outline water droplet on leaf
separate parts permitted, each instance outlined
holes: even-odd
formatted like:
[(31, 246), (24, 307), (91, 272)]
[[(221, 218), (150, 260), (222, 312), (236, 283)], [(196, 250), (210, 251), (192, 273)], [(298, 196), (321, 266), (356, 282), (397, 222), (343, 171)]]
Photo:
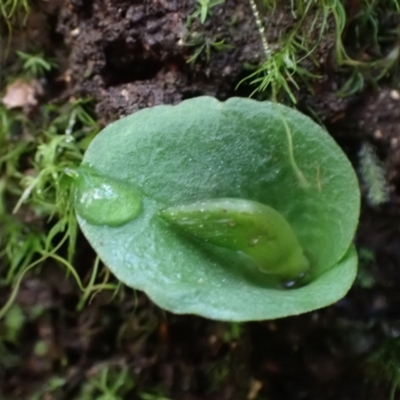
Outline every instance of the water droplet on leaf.
[(306, 273), (300, 273), (295, 279), (287, 280), (286, 280), (282, 282), (282, 286), (287, 289), (295, 289), (301, 287), (304, 282), (304, 279), (306, 275)]
[(92, 169), (85, 166), (77, 169), (78, 175), (76, 179), (75, 198), (75, 208), (77, 213), (89, 223), (95, 225), (99, 225), (120, 226), (135, 218), (140, 214), (142, 207), (142, 198), (139, 192), (130, 185), (125, 182), (101, 175)]

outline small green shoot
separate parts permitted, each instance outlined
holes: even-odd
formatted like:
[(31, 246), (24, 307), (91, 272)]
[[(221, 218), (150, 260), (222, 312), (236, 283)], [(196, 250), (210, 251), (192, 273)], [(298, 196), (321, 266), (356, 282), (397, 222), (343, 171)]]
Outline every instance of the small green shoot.
[(35, 344), (33, 349), (33, 353), (35, 356), (42, 357), (46, 355), (49, 349), (49, 346), (47, 341), (43, 340), (38, 340)]
[[(297, 102), (293, 89), (300, 90), (299, 80), (306, 86), (319, 77), (312, 70), (316, 71), (321, 67), (314, 54), (324, 34), (328, 34), (331, 27), (330, 20), (335, 22), (334, 35), (337, 69), (350, 75), (337, 94), (341, 96), (349, 96), (362, 90), (366, 82), (375, 84), (381, 79), (391, 74), (399, 63), (399, 32), (397, 28), (389, 29), (380, 22), (384, 16), (397, 15), (400, 6), (400, 2), (396, 0), (381, 2), (374, 0), (365, 0), (357, 3), (358, 12), (349, 20), (344, 0), (303, 1), (290, 2), (291, 11), (293, 18), (293, 28), (282, 32), (276, 43), (268, 43), (260, 9), (254, 0), (249, 0), (249, 4), (254, 16), (261, 40), (265, 60), (257, 67), (253, 67), (254, 71), (240, 83), (247, 81), (256, 86), (254, 93), (271, 88), (271, 97), (275, 99), (280, 93), (284, 93), (293, 103)], [(270, 13), (276, 12), (277, 4), (276, 0), (264, 0), (264, 5)], [(347, 35), (352, 45), (351, 56), (343, 41)], [(312, 63), (315, 67), (311, 69), (303, 67), (305, 59)], [(316, 39), (314, 33), (318, 31)], [(373, 52), (368, 55), (367, 51)]]
[(192, 64), (196, 63), (201, 55), (204, 54), (207, 61), (210, 61), (212, 51), (223, 52), (227, 51), (233, 48), (233, 46), (226, 44), (224, 39), (218, 41), (216, 38), (209, 38), (208, 36), (200, 34), (192, 34), (187, 43), (186, 46), (191, 47), (195, 47), (196, 49), (192, 56), (186, 61), (188, 64)]
[(6, 329), (6, 334), (1, 339), (17, 344), (19, 335), (24, 324), (26, 319), (22, 310), (16, 303), (8, 311), (4, 320), (4, 324)]
[(383, 166), (374, 149), (371, 145), (365, 142), (363, 143), (359, 152), (360, 173), (367, 192), (367, 199), (369, 204), (375, 207), (381, 205), (389, 200), (389, 186), (385, 176), (385, 172)]
[(242, 334), (243, 330), (243, 324), (237, 323), (233, 322), (235, 323), (230, 323), (226, 325), (226, 327), (223, 332), (222, 336), (222, 340), (227, 343), (229, 343), (233, 341), (239, 340)]
[[(48, 379), (44, 385), (38, 390), (37, 390), (35, 394), (30, 397), (29, 400), (42, 400), (48, 397), (49, 396), (56, 396), (61, 393), (62, 388), (67, 384), (67, 379), (57, 376), (52, 376), (52, 377)], [(54, 397), (49, 397), (52, 398)]]
[(368, 268), (371, 263), (375, 260), (375, 254), (370, 250), (366, 248), (362, 247), (358, 248), (359, 260), (359, 267), (356, 280), (356, 284), (361, 287), (367, 289), (373, 288), (376, 282), (374, 278)]
[(0, 13), (6, 20), (10, 20), (11, 19), (19, 12), (21, 12), (28, 13), (30, 9), (29, 2), (28, 0), (2, 0), (0, 3)]
[[(254, 0), (249, 0), (249, 2), (260, 36), (263, 47), (264, 61), (259, 67), (251, 67), (256, 70), (241, 81), (239, 85), (249, 80), (250, 85), (257, 86), (253, 93), (262, 92), (271, 87), (271, 94), (273, 99), (277, 99), (278, 94), (283, 90), (294, 104), (296, 101), (291, 85), (296, 89), (300, 89), (297, 78), (306, 83), (311, 79), (317, 78), (317, 76), (301, 66), (303, 60), (310, 57), (317, 46), (327, 23), (327, 17), (325, 14), (320, 22), (319, 37), (317, 43), (310, 47), (309, 44), (314, 42), (309, 39), (310, 32), (305, 31), (303, 26), (305, 18), (313, 2), (308, 2), (305, 8), (298, 6), (295, 13), (293, 2), (292, 5), (292, 12), (296, 17), (297, 22), (292, 30), (286, 35), (282, 35), (279, 39), (278, 43), (272, 44), (268, 43), (266, 38), (265, 29), (258, 7)], [(275, 4), (267, 3), (272, 13), (275, 9)], [(315, 17), (315, 21), (320, 19), (319, 13)]]
[(79, 396), (79, 400), (121, 400), (125, 399), (126, 394), (130, 392), (135, 385), (135, 380), (133, 375), (129, 371), (128, 367), (123, 365), (107, 365), (105, 364), (93, 369), (92, 376), (84, 383)]
[[(0, 285), (7, 286), (13, 284), (13, 289), (7, 302), (0, 310), (0, 318), (4, 317), (12, 309), (19, 286), (25, 274), (50, 258), (64, 266), (75, 279), (84, 294), (78, 306), (80, 308), (96, 293), (102, 289), (116, 290), (119, 286), (107, 282), (107, 274), (102, 283), (94, 283), (100, 272), (98, 259), (95, 263), (90, 281), (86, 287), (79, 278), (71, 263), (75, 249), (77, 233), (77, 224), (73, 206), (73, 179), (67, 175), (66, 171), (76, 168), (82, 160), (84, 150), (99, 130), (99, 126), (88, 111), (90, 100), (74, 100), (61, 106), (51, 105), (42, 106), (40, 113), (34, 124), (27, 120), (22, 112), (6, 109), (0, 105), (0, 204), (0, 222), (2, 226), (0, 233)], [(67, 243), (67, 254), (60, 253), (60, 248)], [(21, 170), (21, 165), (30, 165), (29, 169)], [(43, 229), (42, 220), (47, 221), (47, 229)], [(14, 203), (13, 215), (9, 206)]]
[(208, 371), (207, 370), (207, 375), (211, 381), (210, 390), (211, 392), (221, 387), (226, 380), (232, 372), (232, 367), (230, 358), (228, 353), (228, 355), (212, 364)]
[[(265, 91), (271, 87), (272, 97), (276, 99), (281, 90), (284, 90), (293, 103), (297, 102), (291, 86), (297, 89), (301, 89), (297, 80), (299, 79), (303, 82), (307, 82), (308, 79), (317, 77), (299, 65), (300, 60), (296, 58), (296, 50), (297, 44), (292, 40), (287, 40), (281, 49), (275, 52), (273, 56), (267, 58), (263, 64), (239, 83), (239, 85), (247, 81), (252, 85), (257, 86), (252, 95), (256, 93)], [(253, 65), (248, 67), (254, 69)]]
[[(187, 63), (192, 64), (198, 61), (201, 55), (205, 54), (206, 61), (210, 60), (212, 51), (223, 52), (233, 48), (234, 47), (225, 43), (225, 39), (221, 39), (219, 34), (212, 36), (202, 27), (197, 25), (196, 30), (189, 32), (187, 36), (183, 41), (184, 46), (195, 48), (193, 55), (187, 60)], [(226, 1), (224, 0), (197, 0), (198, 5), (195, 11), (188, 17), (187, 26), (190, 27), (194, 21), (199, 20), (201, 26), (203, 25), (207, 17), (212, 15), (212, 8), (222, 4)]]
[(17, 51), (17, 55), (21, 60), (23, 62), (22, 67), (24, 74), (29, 78), (35, 78), (43, 76), (47, 72), (51, 71), (53, 69), (57, 68), (57, 64), (54, 61), (45, 59), (43, 53), (33, 54), (26, 53), (21, 51)]
[(9, 34), (12, 32), (12, 26), (16, 19), (20, 18), (22, 15), (24, 22), (30, 10), (29, 0), (0, 0), (0, 18), (6, 23)]
[(188, 25), (190, 25), (193, 20), (199, 17), (201, 24), (204, 24), (206, 20), (209, 15), (212, 15), (212, 9), (217, 6), (222, 4), (226, 1), (224, 0), (197, 0), (197, 7), (193, 13), (189, 16), (188, 21)]
[(371, 379), (378, 381), (384, 381), (390, 385), (390, 389), (389, 400), (395, 400), (396, 393), (400, 388), (400, 338), (396, 337), (397, 338), (387, 338), (384, 342), (380, 344), (377, 350), (369, 359), (367, 365), (370, 372)]
[[(97, 131), (98, 127), (95, 122), (83, 108), (85, 102), (77, 101), (66, 106), (57, 117), (52, 119), (53, 112), (57, 110), (53, 105), (45, 107), (43, 113), (43, 124), (49, 122), (48, 126), (43, 129), (36, 144), (36, 151), (33, 157), (33, 169), (22, 177), (21, 184), (24, 189), (13, 210), (14, 214), (18, 212), (23, 204), (29, 201), (38, 216), (45, 216), (50, 219), (57, 216), (57, 221), (46, 237), (45, 248), (49, 248), (55, 236), (67, 229), (69, 237), (68, 259), (71, 259), (74, 250), (77, 228), (71, 204), (71, 195), (72, 179), (65, 174), (66, 168), (74, 168), (80, 162), (84, 148), (78, 141), (77, 145), (75, 137), (81, 138)], [(76, 129), (72, 135), (72, 130), (78, 123), (81, 127), (80, 131)]]

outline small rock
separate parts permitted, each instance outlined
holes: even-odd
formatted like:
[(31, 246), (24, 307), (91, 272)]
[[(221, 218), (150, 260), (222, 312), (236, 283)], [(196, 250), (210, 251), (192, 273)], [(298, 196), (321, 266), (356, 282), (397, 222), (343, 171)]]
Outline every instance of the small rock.
[(70, 33), (72, 37), (77, 37), (80, 33), (80, 28), (78, 27), (72, 30), (71, 31)]
[(400, 95), (399, 91), (395, 90), (391, 90), (390, 93), (390, 95), (391, 99), (395, 100), (399, 100), (400, 99)]
[(37, 105), (37, 101), (35, 95), (37, 91), (36, 88), (39, 82), (35, 81), (26, 82), (20, 79), (18, 79), (6, 86), (6, 92), (4, 96), (1, 100), (7, 109), (20, 108), (24, 108), (29, 106), (33, 106)]
[(374, 133), (374, 137), (377, 139), (381, 139), (383, 136), (382, 131), (378, 129), (378, 131), (377, 129)]
[(263, 386), (262, 382), (255, 379), (252, 379), (250, 385), (250, 389), (247, 398), (249, 400), (253, 400), (257, 398), (259, 392), (262, 388)]

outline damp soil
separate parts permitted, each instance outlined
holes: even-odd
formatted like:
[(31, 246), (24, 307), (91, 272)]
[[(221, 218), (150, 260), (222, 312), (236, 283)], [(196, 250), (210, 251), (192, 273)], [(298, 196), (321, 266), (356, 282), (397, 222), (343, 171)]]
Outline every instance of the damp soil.
[[(298, 107), (304, 112), (318, 117), (358, 169), (358, 153), (363, 142), (373, 144), (382, 162), (389, 185), (390, 201), (377, 207), (369, 206), (364, 192), (361, 218), (356, 241), (361, 256), (359, 277), (348, 295), (331, 307), (296, 317), (237, 325), (207, 320), (196, 316), (178, 316), (160, 310), (143, 294), (123, 287), (115, 298), (104, 292), (95, 296), (89, 305), (77, 312), (80, 292), (62, 270), (49, 262), (39, 273), (25, 278), (17, 299), (28, 320), (17, 345), (6, 342), (7, 352), (14, 357), (0, 364), (0, 394), (6, 399), (27, 399), (42, 389), (41, 399), (76, 399), (84, 384), (106, 365), (111, 370), (127, 369), (134, 378), (134, 385), (122, 395), (122, 399), (143, 399), (143, 393), (161, 393), (164, 397), (175, 400), (252, 400), (387, 399), (391, 385), (379, 376), (385, 373), (375, 370), (370, 355), (400, 335), (400, 168), (400, 95), (390, 83), (383, 81), (379, 87), (366, 87), (362, 93), (345, 98), (337, 96), (337, 91), (344, 81), (333, 65), (334, 31), (320, 43), (317, 50), (321, 67), (317, 72), (321, 77), (313, 88), (313, 94), (307, 89), (297, 91)], [(203, 25), (194, 20), (188, 29), (187, 19), (193, 8), (193, 0), (60, 0), (35, 3), (21, 44), (34, 40), (39, 47), (57, 60), (60, 68), (47, 82), (47, 100), (54, 101), (82, 97), (92, 97), (97, 118), (105, 124), (145, 107), (161, 104), (172, 104), (201, 95), (211, 95), (223, 100), (232, 96), (248, 96), (253, 89), (246, 84), (237, 85), (249, 72), (246, 66), (259, 63), (263, 56), (260, 39), (247, 1), (227, 0)], [(88, 281), (94, 253), (80, 235), (74, 264), (83, 278)], [(197, 40), (223, 40), (230, 46), (222, 52), (211, 47), (209, 58), (204, 50), (193, 64), (186, 63), (195, 52)], [(268, 36), (272, 41), (291, 19), (285, 7), (268, 20)], [(51, 377), (62, 377), (65, 381), (59, 389), (51, 390), (45, 386)], [(45, 353), (35, 351), (38, 341), (47, 344)]]

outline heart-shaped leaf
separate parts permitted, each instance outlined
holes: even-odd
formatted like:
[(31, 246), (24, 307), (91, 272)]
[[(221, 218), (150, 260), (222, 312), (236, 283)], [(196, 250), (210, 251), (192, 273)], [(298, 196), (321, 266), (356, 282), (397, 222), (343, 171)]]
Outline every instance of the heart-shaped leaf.
[[(177, 313), (194, 313), (215, 319), (240, 321), (278, 318), (310, 311), (333, 303), (345, 295), (355, 278), (357, 257), (351, 244), (358, 221), (360, 196), (356, 176), (347, 158), (326, 131), (307, 117), (295, 110), (275, 103), (236, 98), (221, 102), (207, 96), (184, 101), (176, 106), (159, 106), (137, 112), (106, 127), (93, 141), (85, 154), (83, 171), (94, 171), (95, 179), (77, 181), (77, 209), (79, 222), (84, 233), (104, 262), (119, 279), (131, 287), (145, 291), (161, 307)], [(285, 218), (293, 231), (311, 267), (307, 282), (303, 287), (288, 289), (277, 286), (268, 275), (255, 268), (243, 252), (201, 241), (181, 232), (162, 218), (163, 210), (203, 201), (226, 198), (248, 200), (270, 206)], [(88, 193), (100, 193), (95, 186), (103, 183), (113, 188), (123, 187), (120, 198), (83, 203), (89, 208), (82, 211), (82, 196)], [(134, 212), (126, 223), (107, 223), (108, 217), (119, 215), (114, 208), (124, 207), (123, 217), (131, 200)]]

